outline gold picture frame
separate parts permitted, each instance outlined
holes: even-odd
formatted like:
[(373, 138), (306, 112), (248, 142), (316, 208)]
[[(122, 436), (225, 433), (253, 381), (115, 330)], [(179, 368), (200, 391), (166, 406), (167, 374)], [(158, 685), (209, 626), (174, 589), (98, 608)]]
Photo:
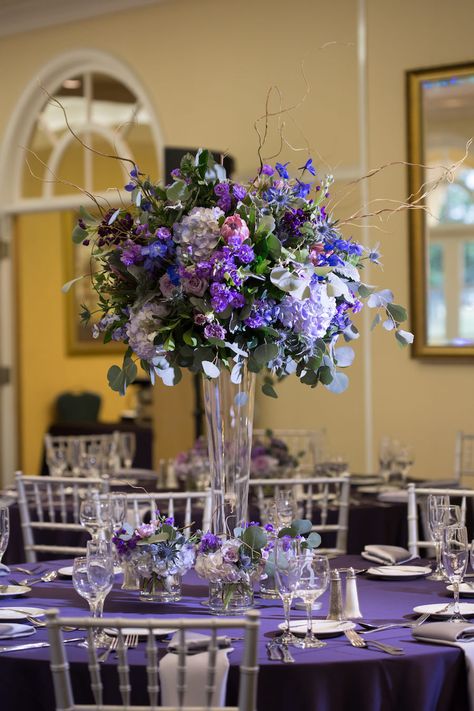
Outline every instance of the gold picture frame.
[[(124, 344), (112, 341), (105, 345), (101, 337), (94, 339), (92, 333), (93, 322), (99, 319), (93, 317), (88, 325), (83, 324), (80, 317), (81, 307), (83, 303), (93, 312), (97, 306), (97, 297), (91, 285), (90, 279), (86, 276), (74, 284), (65, 296), (67, 351), (68, 355), (104, 355), (116, 353), (124, 353), (125, 349)], [(61, 222), (62, 243), (64, 247), (64, 283), (82, 275), (89, 275), (91, 271), (90, 248), (83, 245), (74, 243), (71, 236), (78, 217), (74, 212), (62, 213)]]

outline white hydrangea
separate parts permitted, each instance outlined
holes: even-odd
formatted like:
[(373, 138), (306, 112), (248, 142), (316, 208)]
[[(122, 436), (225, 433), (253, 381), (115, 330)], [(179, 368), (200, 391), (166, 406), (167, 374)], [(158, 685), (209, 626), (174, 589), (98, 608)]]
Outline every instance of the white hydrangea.
[(289, 295), (284, 297), (279, 307), (279, 318), (282, 324), (296, 333), (300, 333), (312, 339), (320, 338), (326, 335), (327, 330), (337, 310), (335, 297), (328, 296), (326, 284), (318, 282), (310, 286), (310, 297), (302, 300), (296, 299)]
[(188, 215), (184, 216), (181, 222), (175, 224), (173, 228), (174, 240), (179, 246), (179, 253), (184, 257), (188, 257), (191, 261), (196, 262), (203, 261), (209, 258), (212, 252), (216, 246), (220, 235), (220, 228), (218, 222), (219, 218), (225, 214), (219, 207), (207, 208), (194, 207)]
[(132, 309), (130, 315), (130, 319), (126, 328), (126, 333), (129, 340), (129, 344), (138, 357), (144, 360), (150, 361), (161, 352), (159, 348), (153, 342), (156, 336), (163, 317), (167, 315), (168, 309), (164, 304), (155, 302), (149, 302), (139, 307)]

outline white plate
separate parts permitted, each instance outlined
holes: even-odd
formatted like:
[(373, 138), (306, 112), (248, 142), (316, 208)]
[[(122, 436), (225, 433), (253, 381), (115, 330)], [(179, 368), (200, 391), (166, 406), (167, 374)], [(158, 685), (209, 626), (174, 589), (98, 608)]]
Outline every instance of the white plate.
[[(461, 583), (459, 586), (459, 591), (461, 596), (468, 597), (474, 597), (474, 583)], [(447, 589), (449, 592), (453, 592), (453, 586), (448, 584)]]
[(7, 607), (3, 608), (0, 608), (0, 620), (14, 620), (25, 619), (27, 615), (31, 615), (36, 617), (40, 617), (45, 615), (45, 610), (40, 608), (32, 607), (26, 607), (21, 606), (11, 609)]
[(413, 579), (429, 575), (432, 571), (430, 567), (420, 566), (401, 565), (397, 566), (388, 566), (372, 567), (367, 570), (367, 574), (380, 578), (396, 580), (400, 580)]
[[(312, 624), (312, 630), (315, 635), (319, 637), (341, 635), (347, 630), (355, 629), (356, 625), (353, 621), (322, 620), (315, 619)], [(305, 635), (307, 630), (307, 626), (305, 621), (292, 621), (290, 624), (290, 631), (297, 635)], [(277, 626), (282, 631), (286, 629), (286, 623), (282, 622)]]
[[(122, 629), (123, 635), (137, 635), (140, 637), (148, 637), (148, 630), (143, 628), (132, 627), (128, 627)], [(153, 629), (154, 636), (164, 637), (169, 635), (177, 631), (175, 628), (157, 628)], [(117, 632), (118, 632), (116, 628), (105, 628), (105, 634), (112, 636), (117, 636)]]
[[(58, 573), (60, 576), (67, 577), (72, 577), (73, 571), (73, 566), (66, 566), (68, 567), (63, 567), (59, 569), (58, 568)], [(122, 569), (118, 566), (114, 566), (114, 575), (116, 575), (122, 573)]]
[(387, 485), (376, 485), (372, 486), (364, 486), (358, 487), (358, 492), (361, 493), (374, 494), (378, 494), (388, 492), (400, 491), (400, 487), (396, 487)]
[(0, 624), (0, 639), (10, 639), (14, 638), (30, 636), (36, 632), (35, 628), (31, 626), (27, 625), (18, 624), (12, 623), (14, 624)]
[(0, 596), (8, 596), (10, 597), (23, 595), (31, 591), (31, 588), (27, 586), (15, 585), (4, 585), (6, 586), (0, 584)]
[[(438, 603), (418, 606), (412, 609), (414, 613), (419, 614), (429, 613), (431, 615), (442, 618), (449, 618), (453, 613), (453, 603)], [(466, 616), (474, 616), (474, 603), (460, 602), (460, 614)]]
[(350, 477), (350, 484), (357, 487), (361, 486), (376, 485), (378, 484), (379, 486), (384, 482), (378, 477)]

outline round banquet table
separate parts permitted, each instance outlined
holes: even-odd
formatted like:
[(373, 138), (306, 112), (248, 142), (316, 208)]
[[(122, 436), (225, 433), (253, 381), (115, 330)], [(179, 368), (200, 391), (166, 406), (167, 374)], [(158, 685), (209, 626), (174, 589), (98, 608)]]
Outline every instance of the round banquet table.
[[(405, 656), (393, 656), (371, 649), (352, 648), (343, 635), (328, 639), (326, 648), (314, 650), (291, 649), (296, 663), (287, 664), (267, 660), (265, 644), (273, 635), (282, 619), (282, 607), (279, 601), (257, 599), (256, 606), (261, 614), (258, 655), (259, 671), (257, 707), (259, 711), (340, 711), (345, 708), (357, 711), (469, 711), (467, 676), (463, 652), (457, 647), (416, 643), (407, 628), (400, 628), (374, 634), (372, 638), (400, 646), (405, 650)], [(55, 707), (48, 662), (49, 648), (1, 653), (0, 665), (1, 710), (53, 711)], [(370, 579), (363, 574), (357, 577), (360, 605), (366, 621), (399, 621), (411, 613), (415, 605), (448, 601), (444, 584), (420, 579), (405, 581)], [(120, 613), (126, 616), (157, 615), (202, 618), (205, 631), (207, 612), (201, 603), (207, 594), (207, 584), (192, 572), (185, 576), (182, 601), (171, 604), (139, 602), (136, 592), (120, 590), (120, 575), (105, 603), (105, 616)], [(59, 578), (53, 582), (36, 584), (28, 595), (21, 598), (0, 598), (0, 608), (18, 605), (57, 607), (63, 615), (87, 615), (86, 603), (74, 591), (71, 579)], [(70, 663), (76, 702), (91, 703), (86, 650), (71, 644), (66, 646)], [(144, 664), (144, 645), (128, 651), (132, 682), (136, 689), (135, 703), (146, 703), (146, 680)], [(105, 692), (104, 703), (118, 703), (117, 661), (112, 653), (101, 667)], [(239, 665), (242, 657), (242, 642), (233, 642), (234, 651), (229, 654), (231, 666), (227, 690), (227, 702), (236, 704)], [(364, 560), (358, 556), (345, 556), (331, 561), (333, 567), (364, 567)], [(35, 634), (20, 642), (45, 641), (48, 632), (39, 628)], [(329, 594), (325, 593), (318, 616), (326, 616)], [(50, 569), (67, 563), (56, 561), (44, 567)], [(293, 611), (293, 618), (304, 618), (303, 611)], [(157, 642), (158, 648), (165, 653), (166, 642)], [(81, 632), (68, 632), (65, 637), (78, 637)], [(23, 574), (13, 572), (10, 578), (21, 579)], [(3, 642), (7, 646), (17, 644), (17, 639)]]

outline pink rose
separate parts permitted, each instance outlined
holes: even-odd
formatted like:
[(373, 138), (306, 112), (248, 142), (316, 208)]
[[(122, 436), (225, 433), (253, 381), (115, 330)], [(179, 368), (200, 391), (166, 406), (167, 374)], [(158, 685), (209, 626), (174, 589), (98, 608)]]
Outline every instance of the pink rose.
[(191, 277), (183, 279), (183, 288), (186, 293), (199, 297), (203, 296), (208, 286), (208, 282), (204, 279), (198, 277), (197, 275), (193, 274)]
[(160, 278), (159, 283), (160, 289), (162, 293), (165, 298), (170, 298), (175, 295), (177, 291), (177, 287), (172, 283), (170, 278), (167, 273)]
[(248, 238), (250, 233), (245, 221), (238, 215), (234, 215), (226, 218), (221, 228), (220, 233), (226, 243), (230, 243), (234, 246), (237, 246), (243, 243)]

